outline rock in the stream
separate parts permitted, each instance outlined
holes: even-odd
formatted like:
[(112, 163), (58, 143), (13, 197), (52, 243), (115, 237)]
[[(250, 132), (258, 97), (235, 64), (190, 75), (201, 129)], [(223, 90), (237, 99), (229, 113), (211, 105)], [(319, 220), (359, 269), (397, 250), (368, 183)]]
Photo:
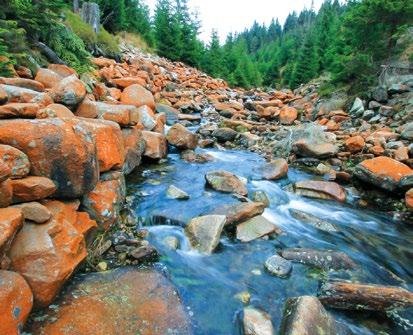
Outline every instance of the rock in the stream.
[(115, 270), (80, 276), (67, 288), (66, 292), (57, 303), (59, 308), (46, 310), (47, 317), (33, 322), (29, 330), (30, 334), (37, 335), (75, 334), (90, 335), (134, 335), (139, 334), (164, 335), (169, 334), (190, 335), (192, 331), (188, 317), (177, 293), (171, 283), (161, 274), (153, 270), (130, 268), (124, 268)]
[(265, 261), (264, 265), (267, 270), (267, 271), (276, 276), (283, 277), (284, 277), (288, 276), (292, 269), (292, 264), (291, 262), (276, 254), (270, 257)]
[(302, 139), (293, 143), (293, 151), (298, 155), (304, 157), (325, 158), (333, 156), (338, 153), (338, 148), (335, 144), (328, 142), (320, 142), (322, 143), (315, 142), (310, 139)]
[(260, 238), (274, 233), (280, 235), (282, 232), (282, 230), (262, 216), (260, 215), (238, 225), (237, 224), (236, 238), (242, 242), (249, 242)]
[(331, 223), (325, 220), (323, 220), (311, 214), (301, 211), (294, 209), (289, 209), (289, 211), (292, 217), (301, 222), (303, 222), (312, 226), (318, 229), (328, 232), (334, 232), (338, 231), (336, 227)]
[(288, 299), (286, 303), (280, 333), (282, 335), (339, 335), (343, 334), (340, 330), (340, 326), (330, 314), (325, 309), (318, 299), (312, 296), (302, 296)]
[(265, 312), (252, 307), (245, 307), (243, 313), (243, 329), (245, 335), (273, 335), (275, 334), (270, 315)]
[(212, 136), (216, 138), (218, 141), (219, 142), (224, 143), (228, 141), (230, 142), (234, 140), (236, 137), (238, 133), (234, 130), (230, 128), (220, 128), (213, 131)]
[(263, 203), (265, 207), (269, 207), (270, 205), (270, 201), (267, 194), (263, 191), (254, 191), (251, 196), (251, 200), (255, 202)]
[(143, 245), (129, 252), (128, 255), (140, 263), (156, 262), (159, 258), (159, 254), (155, 247), (151, 245)]
[(219, 171), (214, 171), (208, 172), (205, 176), (207, 182), (214, 190), (227, 193), (236, 193), (245, 196), (249, 193), (245, 185), (239, 177), (231, 173), (226, 171), (221, 170)]
[(321, 302), (325, 305), (333, 308), (351, 310), (361, 310), (382, 311), (412, 307), (413, 305), (413, 293), (405, 289), (400, 287), (374, 285), (372, 284), (361, 284), (345, 282), (328, 282), (323, 284), (318, 295)]
[(161, 104), (156, 104), (156, 112), (159, 113), (165, 113), (166, 117), (166, 124), (171, 126), (178, 122), (179, 121), (178, 114), (179, 116), (179, 111), (174, 108), (167, 105)]
[(245, 221), (263, 213), (265, 209), (265, 205), (263, 203), (255, 202), (248, 202), (232, 205), (226, 205), (218, 208), (211, 213), (217, 215), (225, 215), (227, 219), (226, 222), (226, 226), (237, 224)]
[(157, 133), (148, 131), (142, 131), (142, 135), (145, 142), (146, 143), (144, 155), (149, 158), (158, 160), (166, 157), (168, 149), (166, 137), (162, 134)]
[(29, 286), (22, 276), (14, 272), (0, 270), (0, 314), (1, 318), (0, 327), (0, 334), (9, 335), (17, 335), (23, 333), (23, 328), (33, 305), (33, 295)]
[(260, 170), (262, 175), (264, 179), (271, 180), (277, 180), (282, 178), (286, 176), (288, 172), (288, 164), (286, 160), (281, 158), (279, 159), (275, 159), (270, 162), (263, 165)]
[(174, 124), (169, 130), (166, 137), (168, 142), (179, 149), (185, 150), (188, 149), (196, 149), (198, 142), (198, 137), (187, 129), (181, 124)]
[(342, 252), (338, 252), (329, 250), (320, 250), (301, 248), (282, 249), (281, 255), (284, 258), (291, 261), (314, 266), (329, 270), (332, 269), (336, 270), (345, 269), (352, 269), (356, 267), (356, 265), (349, 256)]
[(332, 200), (336, 200), (340, 202), (345, 202), (346, 198), (346, 193), (343, 187), (334, 182), (316, 181), (306, 180), (308, 181), (301, 181), (294, 184), (294, 190), (296, 194), (303, 196), (320, 199)]
[(167, 197), (171, 199), (184, 200), (186, 200), (190, 198), (190, 196), (184, 191), (173, 185), (170, 185), (168, 189), (167, 190)]
[(222, 231), (226, 221), (226, 217), (222, 215), (206, 215), (208, 216), (203, 216), (192, 219), (188, 224), (185, 229), (186, 234), (188, 237), (193, 248), (197, 249), (200, 253), (211, 254), (215, 250), (219, 243)]
[(179, 247), (180, 243), (178, 238), (174, 236), (168, 236), (164, 238), (163, 241), (162, 241), (165, 246), (172, 250), (177, 250)]
[[(403, 178), (410, 177), (413, 179), (413, 170), (408, 166), (391, 158), (382, 156), (383, 157), (378, 157), (368, 160), (366, 160), (357, 165), (354, 174), (362, 180), (389, 191), (395, 191), (402, 187), (401, 182)], [(407, 187), (407, 184), (402, 186)]]

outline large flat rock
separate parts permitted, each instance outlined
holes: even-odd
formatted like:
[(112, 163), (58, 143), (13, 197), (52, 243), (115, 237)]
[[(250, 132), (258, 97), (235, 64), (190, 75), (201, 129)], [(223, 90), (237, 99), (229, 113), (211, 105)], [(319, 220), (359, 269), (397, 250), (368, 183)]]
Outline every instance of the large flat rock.
[(49, 310), (47, 320), (32, 323), (28, 330), (34, 335), (137, 335), (158, 335), (173, 334), (180, 335), (191, 334), (191, 328), (178, 294), (170, 283), (163, 275), (156, 271), (147, 269), (123, 268), (112, 271), (101, 273), (96, 273), (78, 277), (67, 289), (64, 294), (58, 302), (59, 307), (55, 311)]

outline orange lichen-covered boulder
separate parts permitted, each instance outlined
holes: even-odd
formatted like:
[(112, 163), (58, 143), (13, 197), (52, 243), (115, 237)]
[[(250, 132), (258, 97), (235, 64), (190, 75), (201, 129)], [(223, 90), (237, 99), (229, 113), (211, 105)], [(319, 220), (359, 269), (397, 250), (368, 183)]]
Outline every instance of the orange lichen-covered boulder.
[(53, 181), (46, 177), (33, 176), (29, 176), (22, 179), (16, 179), (11, 181), (12, 186), (13, 190), (13, 202), (16, 203), (23, 202), (27, 202), (44, 199), (54, 194), (56, 190), (56, 186)]
[(121, 169), (124, 163), (125, 157), (125, 151), (121, 129), (118, 124), (110, 121), (89, 119), (82, 119), (83, 122), (88, 130), (92, 133), (96, 143), (99, 166), (99, 171), (102, 173), (114, 169)]
[(63, 78), (62, 76), (61, 76), (57, 73), (49, 69), (44, 68), (40, 68), (42, 69), (39, 69), (35, 77), (35, 81), (39, 82), (46, 88), (52, 88), (58, 84)]
[(55, 183), (57, 190), (54, 197), (77, 198), (93, 189), (97, 182), (99, 174), (95, 141), (89, 130), (81, 122), (74, 120), (65, 121), (60, 119), (43, 119), (29, 120), (18, 119), (14, 120), (7, 120), (0, 122), (0, 143), (14, 146), (26, 154), (31, 162), (31, 175), (48, 177)]
[(0, 77), (0, 83), (3, 84), (21, 87), (40, 92), (44, 92), (45, 88), (43, 84), (37, 81), (29, 79), (21, 78), (8, 78)]
[[(111, 271), (89, 274), (80, 280), (75, 280), (68, 288), (62, 298), (62, 302), (57, 309), (49, 309), (45, 318), (32, 323), (29, 330), (31, 334), (54, 335), (60, 334), (65, 335), (73, 334), (92, 335), (134, 335), (138, 334), (145, 335), (160, 335), (171, 334), (188, 335), (192, 334), (190, 323), (178, 294), (170, 282), (159, 272), (149, 269), (123, 268)], [(113, 299), (113, 297), (122, 297), (122, 299)], [(75, 292), (82, 292), (82, 294), (75, 294)]]
[(102, 230), (107, 230), (114, 224), (119, 217), (120, 211), (125, 199), (126, 193), (125, 179), (122, 176), (121, 178), (107, 181), (100, 181), (93, 190), (84, 196), (82, 203), (85, 211), (89, 213), (90, 217), (96, 221)]
[(2, 158), (0, 156), (0, 183), (8, 179), (11, 175), (11, 170), (7, 164), (6, 166), (6, 164)]
[(79, 223), (79, 218), (74, 205), (71, 203), (67, 204), (57, 201), (48, 201), (43, 204), (49, 209), (52, 214), (52, 218), (46, 223), (42, 224), (26, 223), (17, 235), (14, 240), (8, 255), (11, 261), (11, 266), (13, 270), (21, 274), (28, 282), (33, 292), (36, 306), (41, 307), (48, 306), (54, 299), (59, 292), (62, 286), (69, 278), (75, 269), (85, 258), (87, 254), (84, 236), (76, 227)]
[(12, 184), (10, 179), (7, 179), (7, 180), (0, 182), (0, 208), (9, 206), (12, 202), (13, 191)]
[(138, 77), (125, 77), (123, 78), (114, 79), (113, 78), (112, 83), (118, 87), (123, 89), (135, 84), (140, 85), (144, 85), (146, 84), (146, 80), (142, 78)]
[(51, 96), (56, 103), (60, 103), (67, 106), (72, 107), (77, 105), (82, 102), (86, 95), (86, 88), (83, 82), (74, 75), (62, 79), (58, 84), (54, 86), (51, 92)]
[(35, 118), (39, 109), (39, 105), (35, 103), (11, 103), (6, 105), (0, 106), (0, 119), (13, 118)]
[(161, 159), (166, 157), (168, 148), (167, 143), (166, 137), (162, 134), (157, 133), (148, 131), (141, 131), (146, 144), (145, 149), (144, 156), (153, 159)]
[(195, 149), (198, 144), (198, 136), (187, 129), (182, 125), (177, 123), (170, 128), (168, 132), (166, 137), (168, 142), (179, 149), (184, 149), (182, 150), (191, 149)]
[(9, 335), (18, 335), (23, 332), (23, 328), (33, 305), (33, 295), (29, 286), (22, 276), (15, 272), (0, 270), (0, 313), (1, 317), (0, 328), (0, 334)]
[(142, 156), (145, 150), (145, 142), (143, 138), (142, 131), (136, 126), (134, 127), (122, 129), (122, 133), (124, 141), (125, 149), (126, 153), (124, 167), (123, 165), (122, 171), (125, 175), (129, 174), (140, 164)]
[(362, 151), (365, 146), (365, 141), (362, 136), (357, 135), (359, 136), (353, 136), (346, 140), (346, 144), (347, 150), (351, 152), (352, 153), (356, 153)]
[(78, 76), (77, 72), (73, 69), (63, 64), (49, 64), (48, 67), (48, 69), (54, 72), (63, 78), (65, 78), (72, 75)]
[(15, 86), (7, 85), (0, 84), (0, 88), (7, 92), (7, 101), (10, 103), (37, 103), (39, 106), (44, 107), (48, 105), (53, 103), (53, 99), (51, 98), (49, 94), (28, 89)]
[(10, 178), (15, 179), (22, 178), (28, 175), (30, 170), (30, 163), (27, 155), (23, 152), (11, 146), (7, 145), (0, 145), (0, 160), (9, 168), (10, 172)]
[(122, 93), (120, 101), (124, 104), (133, 105), (139, 107), (145, 105), (149, 106), (153, 110), (155, 110), (155, 102), (152, 93), (140, 85), (135, 84), (127, 87)]
[(290, 125), (294, 123), (298, 116), (298, 113), (296, 109), (292, 107), (286, 107), (282, 108), (279, 115), (280, 121), (280, 123), (286, 125)]
[(15, 235), (19, 231), (23, 224), (23, 214), (21, 210), (17, 208), (7, 207), (9, 208), (0, 208), (0, 263), (4, 256), (7, 252), (12, 242)]
[(294, 184), (294, 190), (297, 194), (308, 197), (320, 199), (336, 200), (341, 202), (345, 202), (346, 198), (346, 193), (343, 187), (342, 187), (336, 183), (332, 182), (307, 180), (305, 181), (301, 181)]
[(391, 158), (382, 156), (383, 157), (378, 157), (368, 160), (366, 160), (357, 165), (354, 174), (360, 179), (389, 191), (394, 191), (402, 187), (401, 182), (403, 178), (411, 178), (413, 181), (413, 170), (408, 166)]
[(39, 110), (36, 115), (36, 118), (41, 118), (39, 119), (48, 118), (73, 118), (74, 114), (65, 106), (61, 104), (51, 104), (44, 108)]

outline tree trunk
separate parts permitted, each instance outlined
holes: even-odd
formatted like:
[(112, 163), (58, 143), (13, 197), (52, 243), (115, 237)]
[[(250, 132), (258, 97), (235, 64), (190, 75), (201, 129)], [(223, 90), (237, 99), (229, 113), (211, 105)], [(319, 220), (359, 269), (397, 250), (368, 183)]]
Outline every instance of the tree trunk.
[(79, 13), (79, 0), (73, 0), (73, 12), (75, 13)]
[(91, 2), (84, 2), (82, 8), (81, 17), (84, 22), (92, 26), (93, 29), (95, 33), (99, 33), (100, 23), (100, 10), (98, 4)]
[(34, 46), (38, 48), (41, 52), (51, 63), (58, 64), (65, 64), (65, 62), (59, 58), (57, 54), (45, 44), (41, 42), (33, 42)]

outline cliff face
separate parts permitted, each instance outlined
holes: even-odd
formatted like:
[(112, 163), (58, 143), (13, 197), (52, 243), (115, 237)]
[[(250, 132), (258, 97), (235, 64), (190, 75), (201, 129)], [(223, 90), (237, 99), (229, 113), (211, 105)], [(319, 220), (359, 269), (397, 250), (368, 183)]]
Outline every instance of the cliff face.
[[(230, 89), (224, 81), (209, 77), (198, 70), (123, 46), (123, 63), (101, 58), (92, 60), (96, 67), (95, 73), (79, 77), (75, 71), (63, 65), (52, 64), (46, 69), (41, 69), (34, 75), (27, 69), (20, 67), (13, 78), (0, 78), (0, 262), (0, 309), (2, 317), (0, 334), (14, 334), (22, 327), (33, 305), (43, 307), (51, 304), (63, 285), (87, 255), (86, 237), (93, 231), (106, 231), (119, 221), (125, 198), (125, 177), (140, 164), (142, 157), (158, 160), (166, 157), (169, 144), (186, 151), (183, 157), (191, 162), (204, 159), (190, 150), (211, 145), (242, 148), (261, 153), (269, 159), (282, 155), (291, 163), (310, 165), (328, 181), (303, 185), (300, 191), (334, 199), (338, 189), (340, 202), (345, 200), (345, 193), (337, 183), (347, 183), (354, 177), (400, 195), (412, 187), (412, 121), (409, 116), (397, 119), (397, 109), (383, 103), (411, 93), (411, 86), (403, 84), (385, 89), (387, 100), (371, 99), (367, 110), (363, 101), (357, 100), (348, 112), (321, 104), (317, 92), (311, 88), (298, 92)], [(204, 122), (195, 136), (180, 125), (171, 128), (165, 137), (165, 128), (178, 123), (187, 126), (201, 123), (201, 117)], [(376, 122), (365, 118), (369, 111), (381, 115)], [(412, 189), (406, 193), (406, 205), (412, 209)], [(349, 168), (348, 161), (356, 162), (357, 167)], [(399, 121), (396, 128), (391, 121)]]

